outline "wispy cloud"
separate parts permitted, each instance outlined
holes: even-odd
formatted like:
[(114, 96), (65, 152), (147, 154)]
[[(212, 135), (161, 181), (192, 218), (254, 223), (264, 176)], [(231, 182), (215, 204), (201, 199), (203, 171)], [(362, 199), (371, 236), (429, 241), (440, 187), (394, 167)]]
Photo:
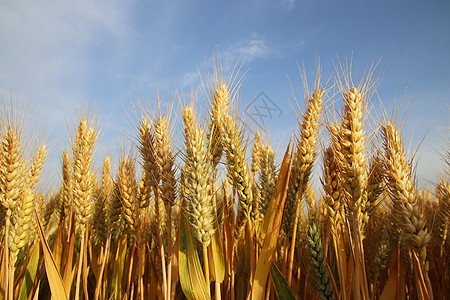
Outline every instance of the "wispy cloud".
[[(250, 37), (240, 40), (226, 47), (217, 47), (217, 50), (220, 56), (221, 66), (224, 73), (230, 72), (233, 68), (238, 60), (245, 60), (246, 63), (250, 63), (260, 59), (266, 58), (270, 55), (271, 51), (269, 44), (263, 37), (260, 37), (256, 34), (252, 34)], [(190, 70), (181, 75), (178, 81), (182, 89), (196, 87), (200, 82), (200, 75), (198, 70), (194, 71)], [(216, 58), (210, 57), (205, 60), (207, 68), (212, 68)]]
[(258, 59), (267, 58), (271, 51), (268, 43), (265, 38), (260, 37), (259, 38), (257, 34), (253, 34), (251, 37), (241, 40), (224, 49), (221, 55), (223, 68), (227, 71), (231, 70), (234, 65), (238, 59), (243, 59), (248, 62), (252, 62)]
[[(0, 58), (0, 87), (4, 89), (10, 86), (40, 99), (40, 103), (50, 109), (63, 108), (69, 102), (77, 100), (81, 93), (85, 93), (89, 80), (90, 64), (90, 52), (105, 40), (118, 40), (133, 32), (123, 12), (128, 8), (126, 2), (94, 1), (81, 0), (76, 2), (30, 1), (20, 2), (1, 2), (0, 7), (0, 41), (2, 45), (2, 54)], [(53, 116), (47, 113), (48, 118)]]
[(76, 2), (70, 1), (1, 1), (0, 6), (0, 42), (1, 46), (0, 65), (0, 96), (6, 100), (12, 94), (19, 93), (18, 100), (22, 103), (30, 100), (30, 111), (34, 106), (33, 117), (41, 123), (40, 129), (47, 132), (48, 140), (52, 145), (52, 153), (47, 163), (47, 174), (52, 174), (45, 181), (55, 181), (56, 172), (59, 168), (59, 154), (66, 138), (66, 118), (75, 118), (74, 108), (87, 93), (92, 80), (93, 51), (104, 43), (119, 45), (134, 33), (129, 23), (127, 11), (130, 5), (127, 1), (95, 1), (81, 0)]
[(193, 87), (199, 82), (200, 78), (199, 72), (197, 71), (190, 71), (185, 73), (180, 77), (179, 82), (179, 83), (182, 88), (186, 88)]

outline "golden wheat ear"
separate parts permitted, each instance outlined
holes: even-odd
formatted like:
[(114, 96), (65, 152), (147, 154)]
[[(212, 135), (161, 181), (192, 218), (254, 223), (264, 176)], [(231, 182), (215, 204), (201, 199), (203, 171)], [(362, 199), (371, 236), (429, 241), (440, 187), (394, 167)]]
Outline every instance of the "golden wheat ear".
[(122, 156), (120, 160), (118, 175), (117, 179), (122, 207), (122, 213), (127, 225), (127, 228), (133, 238), (135, 238), (140, 224), (138, 207), (137, 203), (136, 192), (137, 187), (135, 177), (135, 170), (134, 159), (130, 156)]
[(335, 232), (338, 224), (340, 223), (340, 214), (342, 202), (342, 195), (340, 181), (339, 170), (337, 164), (335, 160), (334, 153), (331, 146), (324, 151), (323, 156), (323, 176), (322, 181), (323, 189), (325, 193), (325, 202), (327, 206), (327, 214), (331, 223), (331, 228), (333, 232)]
[(298, 212), (297, 206), (301, 205), (302, 196), (308, 184), (316, 155), (316, 146), (319, 133), (319, 123), (321, 116), (323, 105), (324, 93), (324, 89), (319, 87), (320, 83), (317, 81), (314, 92), (310, 95), (306, 92), (306, 110), (302, 116), (303, 120), (297, 119), (300, 126), (300, 138), (297, 142), (297, 148), (295, 153), (292, 174), (290, 178), (290, 187), (285, 208), (284, 229), (288, 237), (292, 237), (296, 215)]
[(20, 195), (22, 190), (25, 177), (24, 164), (24, 160), (20, 143), (20, 138), (13, 128), (8, 126), (3, 132), (1, 141), (2, 153), (0, 161), (0, 186), (1, 194), (0, 198), (3, 206), (6, 210), (6, 214), (10, 216), (20, 201)]
[(393, 124), (388, 121), (382, 128), (382, 131), (384, 139), (386, 184), (393, 203), (394, 212), (404, 234), (404, 238), (408, 240), (413, 250), (416, 251), (423, 266), (426, 271), (427, 248), (427, 244), (430, 240), (430, 236), (426, 227), (421, 205), (419, 201), (413, 181), (411, 177), (411, 166), (407, 163), (402, 141), (400, 136)]
[(76, 218), (83, 234), (86, 229), (86, 224), (91, 216), (93, 202), (92, 197), (94, 186), (94, 178), (95, 174), (92, 168), (93, 151), (97, 136), (95, 129), (90, 125), (86, 119), (82, 119), (79, 123), (75, 137), (73, 147), (73, 202), (76, 213)]
[(450, 184), (445, 180), (441, 180), (436, 187), (436, 197), (438, 201), (438, 214), (440, 222), (436, 239), (437, 238), (439, 242), (439, 251), (442, 255), (444, 252), (444, 247), (448, 238), (448, 227), (450, 223)]
[(214, 207), (212, 202), (210, 170), (210, 159), (203, 130), (197, 125), (192, 107), (186, 107), (183, 111), (183, 117), (185, 125), (185, 142), (186, 152), (184, 176), (186, 197), (187, 201), (187, 209), (189, 213), (191, 223), (194, 230), (194, 234), (199, 242), (205, 247), (209, 245), (211, 237), (214, 233)]
[(212, 157), (212, 169), (215, 170), (219, 163), (223, 154), (224, 149), (223, 136), (223, 128), (221, 122), (224, 115), (228, 114), (229, 110), (230, 94), (229, 89), (227, 84), (223, 83), (216, 87), (213, 93), (210, 113), (210, 117), (209, 130), (207, 135), (210, 152)]
[(107, 155), (103, 161), (101, 181), (101, 188), (97, 192), (95, 196), (94, 210), (92, 216), (90, 223), (92, 224), (94, 228), (92, 237), (96, 246), (105, 245), (106, 243), (109, 232), (108, 215), (108, 204), (110, 200), (113, 188), (113, 182), (110, 174), (111, 172), (111, 159)]
[(32, 162), (30, 168), (24, 187), (25, 188), (22, 193), (20, 202), (18, 208), (18, 212), (13, 215), (13, 226), (11, 229), (10, 241), (11, 259), (12, 264), (14, 264), (21, 248), (28, 244), (30, 231), (31, 230), (33, 210), (35, 205), (35, 190), (47, 153), (46, 145), (42, 145), (36, 152)]
[(244, 227), (245, 221), (250, 219), (251, 217), (253, 198), (253, 194), (251, 186), (251, 177), (247, 166), (243, 141), (242, 134), (238, 129), (236, 121), (229, 115), (225, 115), (222, 120), (222, 124), (224, 136), (224, 142), (226, 149), (226, 157), (228, 172), (238, 196), (239, 204), (239, 210), (238, 223), (236, 228), (237, 230), (238, 236), (240, 236)]

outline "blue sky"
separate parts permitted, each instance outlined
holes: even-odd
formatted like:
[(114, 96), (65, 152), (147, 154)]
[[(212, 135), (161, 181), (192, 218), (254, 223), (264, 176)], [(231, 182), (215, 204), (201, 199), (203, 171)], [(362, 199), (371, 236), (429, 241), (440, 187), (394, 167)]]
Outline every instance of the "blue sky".
[[(123, 134), (133, 135), (123, 108), (130, 112), (130, 98), (140, 93), (154, 106), (157, 90), (163, 99), (171, 99), (175, 84), (189, 96), (191, 88), (199, 89), (199, 72), (205, 63), (211, 68), (214, 54), (220, 53), (225, 74), (230, 72), (237, 59), (245, 59), (240, 74), (245, 74), (241, 89), (240, 100), (242, 111), (261, 91), (277, 104), (282, 113), (265, 120), (265, 127), (270, 133), (272, 144), (286, 143), (293, 130), (298, 131), (296, 121), (288, 100), (292, 95), (288, 77), (303, 109), (303, 94), (297, 62), (304, 62), (309, 80), (313, 82), (315, 54), (319, 54), (325, 81), (333, 72), (339, 57), (342, 61), (353, 56), (353, 63), (359, 74), (373, 61), (377, 62), (381, 81), (373, 101), (378, 108), (380, 99), (389, 112), (403, 96), (406, 103), (414, 99), (405, 130), (406, 136), (415, 131), (407, 146), (411, 155), (425, 137), (418, 151), (418, 177), (421, 182), (434, 181), (436, 170), (442, 170), (438, 151), (448, 145), (450, 76), (450, 1), (363, 1), (313, 0), (194, 1), (81, 1), (0, 1), (0, 95), (7, 100), (10, 90), (19, 91), (19, 100), (38, 104), (33, 114), (45, 127), (52, 146), (52, 153), (46, 167), (46, 177), (57, 182), (59, 175), (59, 154), (67, 145), (67, 124), (75, 119), (74, 109), (82, 102), (97, 105), (103, 124), (103, 135), (98, 148), (100, 155), (114, 152)], [(199, 91), (198, 104), (204, 107), (204, 100)]]

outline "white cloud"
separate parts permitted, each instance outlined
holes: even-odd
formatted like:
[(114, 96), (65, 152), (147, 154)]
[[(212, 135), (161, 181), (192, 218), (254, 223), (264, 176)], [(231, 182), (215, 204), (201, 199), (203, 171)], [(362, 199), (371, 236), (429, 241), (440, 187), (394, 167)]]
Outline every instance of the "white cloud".
[(281, 7), (286, 10), (288, 11), (292, 11), (294, 8), (296, 0), (281, 0)]

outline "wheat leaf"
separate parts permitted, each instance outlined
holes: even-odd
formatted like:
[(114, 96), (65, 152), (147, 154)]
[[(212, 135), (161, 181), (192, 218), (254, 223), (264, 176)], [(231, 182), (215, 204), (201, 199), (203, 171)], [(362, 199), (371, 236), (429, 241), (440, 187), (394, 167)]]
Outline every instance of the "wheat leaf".
[(277, 242), (281, 227), (287, 189), (289, 181), (290, 172), (292, 165), (291, 142), (290, 142), (287, 148), (281, 167), (275, 189), (265, 216), (261, 234), (261, 237), (264, 241), (258, 261), (256, 265), (255, 276), (253, 280), (251, 299), (263, 299), (266, 283), (270, 269), (271, 263), (276, 251)]
[(61, 277), (51, 251), (45, 238), (43, 230), (36, 211), (35, 211), (39, 234), (43, 251), (44, 257), (45, 268), (51, 292), (52, 298), (55, 299), (69, 299)]
[(26, 272), (25, 273), (23, 283), (22, 283), (19, 295), (19, 300), (24, 300), (28, 299), (28, 295), (30, 294), (32, 290), (33, 284), (36, 278), (37, 269), (39, 264), (39, 248), (37, 244), (33, 246), (31, 256), (28, 263)]
[(270, 269), (270, 272), (275, 289), (278, 299), (282, 299), (287, 300), (293, 299), (295, 300), (295, 297), (286, 280), (281, 273), (275, 264), (272, 262)]

